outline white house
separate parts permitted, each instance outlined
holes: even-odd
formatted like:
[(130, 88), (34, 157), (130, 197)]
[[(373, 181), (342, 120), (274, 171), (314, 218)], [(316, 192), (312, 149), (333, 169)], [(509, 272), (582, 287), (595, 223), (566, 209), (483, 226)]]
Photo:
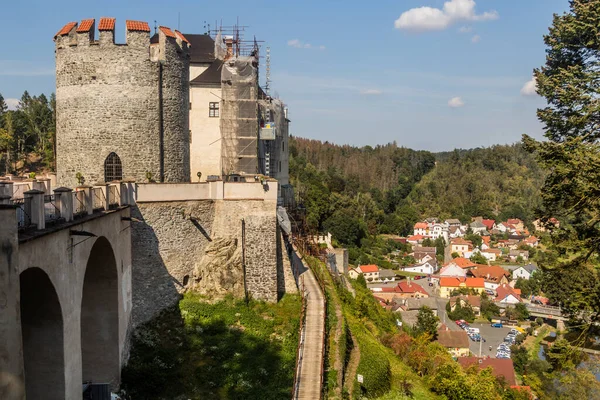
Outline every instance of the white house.
[(440, 277), (466, 277), (466, 274), (467, 270), (462, 268), (455, 264), (451, 263), (441, 269), (440, 274), (439, 272)]
[(499, 285), (496, 291), (497, 295), (494, 301), (503, 305), (509, 304), (513, 305), (521, 302), (520, 294), (520, 290), (514, 289), (507, 284)]
[(363, 275), (367, 281), (379, 281), (379, 268), (375, 265), (363, 265), (349, 271), (348, 273), (349, 277), (353, 279), (357, 279), (359, 275)]
[(532, 275), (537, 271), (537, 267), (533, 264), (529, 264), (524, 266), (519, 266), (517, 269), (513, 270), (512, 275), (513, 280), (517, 280), (518, 278), (522, 278), (528, 280), (529, 280)]
[(487, 228), (481, 221), (474, 221), (469, 225), (473, 233), (476, 234), (480, 235), (485, 232), (486, 232)]
[(434, 260), (430, 260), (423, 263), (405, 267), (402, 268), (403, 271), (408, 272), (428, 274), (432, 274), (436, 271), (437, 267), (437, 265), (435, 261)]

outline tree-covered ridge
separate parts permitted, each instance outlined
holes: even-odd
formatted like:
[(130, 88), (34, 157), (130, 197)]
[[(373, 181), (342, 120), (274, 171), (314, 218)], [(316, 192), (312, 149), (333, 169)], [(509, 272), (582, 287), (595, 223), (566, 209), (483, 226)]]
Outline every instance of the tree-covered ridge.
[(544, 179), (544, 173), (530, 154), (525, 151), (521, 143), (511, 145), (498, 145), (487, 148), (480, 148), (436, 154), (437, 166), (418, 183), (408, 198), (410, 203), (421, 217), (457, 218), (466, 222), (473, 216), (504, 220), (511, 218), (518, 218), (528, 223), (535, 219), (534, 212), (539, 203), (539, 191)]
[(534, 220), (533, 212), (539, 201), (539, 192), (544, 176), (533, 157), (519, 144), (505, 145), (435, 154), (398, 147), (395, 143), (374, 147), (355, 147), (293, 137), (290, 142), (290, 177), (307, 211), (307, 222), (314, 230), (329, 230), (342, 244), (358, 246), (365, 236), (386, 233), (405, 235), (412, 233), (414, 223), (420, 219), (431, 217), (460, 219), (464, 222), (470, 222), (472, 216), (482, 216), (496, 219), (519, 218), (528, 223)]

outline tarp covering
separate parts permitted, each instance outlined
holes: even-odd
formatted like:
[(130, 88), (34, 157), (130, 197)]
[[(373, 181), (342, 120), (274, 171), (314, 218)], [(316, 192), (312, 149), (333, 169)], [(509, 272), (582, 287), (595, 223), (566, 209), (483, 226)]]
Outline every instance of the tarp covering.
[(281, 228), (287, 236), (291, 234), (291, 223), (288, 216), (286, 209), (280, 206), (278, 207), (277, 208), (277, 216), (279, 224)]

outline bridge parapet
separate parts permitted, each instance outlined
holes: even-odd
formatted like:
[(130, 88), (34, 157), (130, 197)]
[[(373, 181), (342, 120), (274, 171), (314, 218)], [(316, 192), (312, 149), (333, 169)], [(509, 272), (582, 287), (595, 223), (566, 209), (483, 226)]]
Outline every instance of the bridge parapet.
[(46, 226), (62, 222), (69, 222), (94, 213), (112, 210), (121, 206), (134, 204), (134, 182), (120, 182), (118, 183), (108, 183), (92, 186), (80, 186), (74, 189), (64, 187), (60, 187), (53, 190), (54, 194), (49, 194), (45, 191), (36, 189), (25, 191), (22, 198), (10, 198), (8, 194), (0, 195), (0, 204), (16, 204), (16, 217), (19, 231), (34, 229), (43, 230)]

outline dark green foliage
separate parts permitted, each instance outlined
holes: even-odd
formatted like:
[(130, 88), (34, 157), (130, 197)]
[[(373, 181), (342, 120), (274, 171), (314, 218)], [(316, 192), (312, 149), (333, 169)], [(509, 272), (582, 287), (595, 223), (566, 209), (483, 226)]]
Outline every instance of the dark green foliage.
[[(600, 262), (600, 184), (600, 131), (597, 126), (600, 115), (600, 93), (598, 63), (600, 56), (600, 2), (586, 0), (570, 1), (569, 12), (554, 16), (552, 25), (544, 39), (546, 46), (546, 64), (533, 72), (537, 81), (537, 91), (548, 103), (547, 107), (537, 110), (538, 117), (544, 126), (546, 141), (539, 142), (524, 134), (523, 141), (527, 149), (536, 155), (538, 160), (549, 172), (542, 190), (542, 205), (539, 213), (543, 222), (553, 217), (560, 219), (560, 229), (554, 229), (551, 235), (552, 242), (547, 255), (539, 263), (546, 272), (551, 271), (547, 276), (550, 299), (556, 302), (560, 301), (573, 318), (579, 318), (584, 311), (588, 321), (600, 321), (600, 293), (598, 269)], [(568, 281), (568, 285), (557, 285), (561, 280)], [(575, 278), (572, 283), (567, 277)]]
[(341, 244), (359, 246), (361, 239), (365, 237), (366, 233), (366, 227), (363, 221), (358, 218), (347, 209), (335, 211), (323, 224), (324, 230), (330, 232)]
[(542, 288), (542, 271), (536, 271), (530, 278), (529, 280), (522, 278), (518, 278), (515, 284), (515, 288), (520, 289), (522, 293), (522, 297), (526, 298), (532, 295), (536, 296), (540, 295)]
[(488, 262), (486, 258), (482, 255), (479, 253), (475, 253), (470, 257), (470, 261), (471, 261), (477, 264), (481, 264), (485, 265), (489, 263)]
[(417, 317), (417, 322), (415, 326), (415, 332), (417, 335), (428, 334), (434, 341), (437, 337), (437, 329), (438, 319), (430, 308), (426, 306), (422, 306), (419, 310)]
[(525, 371), (526, 366), (529, 361), (529, 353), (527, 349), (523, 346), (511, 345), (511, 358), (513, 362), (515, 370), (517, 373), (522, 375)]
[(505, 314), (509, 319), (522, 321), (528, 318), (529, 317), (529, 313), (524, 303), (518, 303), (513, 307), (507, 306), (505, 310)]
[(55, 98), (53, 93), (49, 99), (43, 94), (31, 97), (26, 90), (16, 110), (8, 110), (1, 94), (0, 97), (0, 173), (23, 172), (24, 169), (31, 168), (35, 169), (42, 166), (28, 165), (28, 155), (33, 152), (42, 158), (46, 167), (53, 168), (55, 149), (54, 145), (55, 135)]
[[(456, 217), (462, 221), (470, 221), (472, 216), (481, 216), (498, 220), (507, 216), (512, 218), (517, 217), (527, 222), (535, 220), (532, 211), (539, 202), (538, 193), (543, 181), (543, 174), (532, 156), (526, 152), (521, 144), (507, 146), (493, 146), (489, 148), (480, 148), (469, 150), (456, 150), (452, 152), (436, 154), (437, 166), (419, 182), (409, 196), (409, 201), (418, 211), (421, 216), (436, 216), (443, 219)], [(500, 215), (495, 214), (496, 209), (500, 211)]]
[(251, 301), (247, 306), (245, 302), (230, 299), (210, 305), (194, 294), (187, 294), (180, 304), (180, 309), (170, 310), (142, 327), (134, 338), (130, 361), (122, 374), (122, 388), (131, 399), (195, 398), (242, 399), (272, 399), (289, 398), (292, 388), (298, 338), (300, 307), (299, 297), (286, 295), (277, 305)]
[(466, 303), (464, 307), (462, 306), (460, 301), (457, 301), (454, 311), (450, 311), (450, 302), (447, 303), (448, 318), (453, 321), (460, 320), (464, 320), (471, 323), (475, 320), (475, 314), (470, 304)]
[(554, 370), (561, 371), (568, 369), (571, 369), (579, 365), (584, 358), (584, 353), (570, 345), (567, 340), (560, 338), (555, 341), (546, 351), (546, 358)]
[(491, 320), (491, 318), (495, 316), (499, 316), (500, 312), (500, 308), (491, 300), (486, 296), (482, 295), (481, 298), (481, 315), (486, 318), (486, 319)]

